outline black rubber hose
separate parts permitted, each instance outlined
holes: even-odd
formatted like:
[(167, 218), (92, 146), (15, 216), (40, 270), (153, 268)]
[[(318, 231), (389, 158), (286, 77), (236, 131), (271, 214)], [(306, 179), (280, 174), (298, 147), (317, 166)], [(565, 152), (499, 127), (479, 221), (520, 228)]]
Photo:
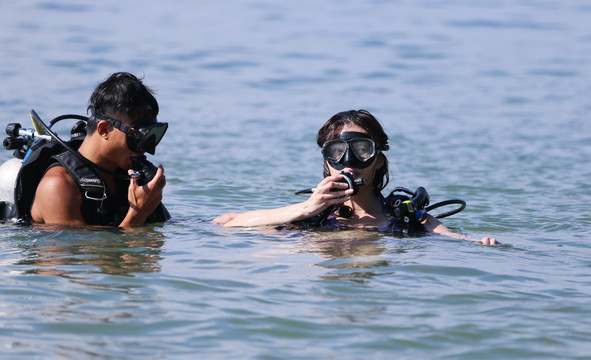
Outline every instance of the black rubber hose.
[(461, 211), (466, 207), (466, 202), (462, 200), (458, 199), (453, 199), (451, 200), (447, 200), (428, 206), (425, 210), (428, 212), (434, 209), (444, 206), (456, 204), (460, 205), (459, 207), (450, 211), (439, 214), (433, 216), (438, 219), (450, 216), (460, 212)]

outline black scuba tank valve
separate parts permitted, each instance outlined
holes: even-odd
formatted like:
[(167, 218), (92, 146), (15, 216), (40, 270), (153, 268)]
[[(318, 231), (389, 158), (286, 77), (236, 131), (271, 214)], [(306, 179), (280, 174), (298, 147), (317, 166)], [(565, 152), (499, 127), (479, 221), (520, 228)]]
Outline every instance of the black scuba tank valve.
[(21, 148), (28, 143), (24, 139), (17, 137), (8, 137), (3, 140), (3, 147), (7, 150), (16, 150)]
[(22, 126), (21, 124), (17, 123), (9, 123), (6, 127), (6, 134), (12, 137), (16, 137), (19, 136), (19, 130)]

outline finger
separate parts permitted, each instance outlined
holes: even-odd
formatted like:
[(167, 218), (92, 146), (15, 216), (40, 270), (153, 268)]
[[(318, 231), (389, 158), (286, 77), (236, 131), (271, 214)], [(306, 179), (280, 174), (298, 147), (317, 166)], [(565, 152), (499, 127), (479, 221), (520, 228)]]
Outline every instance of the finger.
[(161, 190), (165, 187), (166, 183), (166, 178), (163, 174), (162, 178), (158, 184), (156, 188), (156, 189)]
[(351, 197), (347, 195), (347, 196), (340, 197), (331, 199), (326, 202), (329, 205), (343, 204), (351, 199)]
[(338, 189), (346, 190), (349, 187), (347, 183), (334, 181), (329, 181), (324, 184), (317, 187), (317, 191), (319, 188), (322, 192), (326, 193), (333, 192), (338, 192)]
[(131, 206), (137, 209), (137, 200), (136, 196), (135, 191), (138, 187), (137, 178), (137, 176), (131, 176), (137, 173), (133, 170), (129, 168), (128, 173), (130, 176), (130, 181), (128, 192), (128, 201), (130, 202), (130, 206)]
[(349, 186), (349, 184), (344, 182), (333, 182), (332, 185), (333, 188), (340, 188), (347, 189)]
[(338, 199), (334, 199), (336, 200), (336, 203), (343, 203), (351, 199), (351, 196), (349, 195), (345, 195), (345, 196), (337, 198)]
[(213, 222), (219, 224), (224, 224), (234, 219), (238, 214), (239, 213), (228, 213), (214, 219)]
[(157, 187), (163, 179), (164, 177), (164, 170), (161, 164), (158, 168), (156, 173), (154, 177), (147, 185), (148, 185), (150, 189), (153, 189)]
[(325, 177), (319, 184), (319, 186), (324, 185), (325, 185), (331, 182), (335, 182), (343, 178), (343, 175), (339, 174), (335, 175), (333, 175)]
[(132, 169), (128, 169), (128, 175), (130, 175), (130, 185), (133, 189), (134, 188), (138, 186), (137, 182), (138, 178), (137, 173), (136, 171)]
[(322, 181), (324, 182), (319, 183), (315, 189), (314, 192), (314, 194), (328, 193), (332, 187), (332, 182), (326, 182)]
[(480, 244), (485, 245), (497, 245), (501, 243), (499, 242), (494, 238), (487, 237), (483, 237), (481, 241), (479, 241)]
[(334, 189), (327, 193), (327, 195), (328, 197), (333, 198), (341, 198), (343, 197), (352, 195), (354, 192), (354, 190), (352, 189), (340, 190), (334, 190)]

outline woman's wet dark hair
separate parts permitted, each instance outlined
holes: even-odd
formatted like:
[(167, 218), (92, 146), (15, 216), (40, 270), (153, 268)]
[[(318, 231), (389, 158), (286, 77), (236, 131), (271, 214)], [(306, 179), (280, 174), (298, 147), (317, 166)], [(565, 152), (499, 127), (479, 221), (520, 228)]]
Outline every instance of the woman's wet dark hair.
[[(388, 141), (388, 137), (378, 120), (372, 114), (365, 110), (352, 110), (340, 112), (331, 117), (319, 130), (316, 138), (318, 146), (322, 147), (326, 141), (336, 138), (345, 126), (350, 125), (355, 125), (364, 129), (377, 145), (387, 145)], [(384, 164), (381, 168), (377, 169), (373, 181), (373, 191), (378, 198), (383, 199), (382, 190), (386, 187), (389, 182), (388, 161), (386, 156), (380, 152), (379, 156), (382, 157)], [(324, 177), (330, 176), (330, 172), (328, 163), (324, 161)]]
[[(159, 111), (159, 107), (151, 89), (143, 84), (141, 80), (132, 74), (125, 72), (114, 73), (96, 87), (90, 98), (87, 110), (92, 114), (115, 115), (123, 115), (133, 121), (151, 120), (155, 118)], [(89, 135), (96, 130), (97, 121), (92, 115), (87, 127), (87, 131)]]

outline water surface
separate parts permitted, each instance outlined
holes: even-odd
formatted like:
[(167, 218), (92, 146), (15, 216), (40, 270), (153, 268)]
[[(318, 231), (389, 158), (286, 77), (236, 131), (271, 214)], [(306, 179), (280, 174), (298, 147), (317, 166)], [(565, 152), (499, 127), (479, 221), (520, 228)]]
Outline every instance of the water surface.
[[(65, 113), (84, 114), (92, 89), (112, 72), (125, 70), (144, 77), (144, 81), (156, 90), (161, 107), (159, 118), (171, 126), (152, 161), (166, 166), (165, 203), (174, 217), (170, 223), (130, 230), (107, 229), (31, 228), (0, 224), (0, 356), (8, 359), (75, 358), (116, 359), (209, 358), (307, 359), (312, 358), (549, 358), (587, 358), (591, 331), (589, 226), (591, 133), (590, 119), (591, 7), (584, 1), (551, 2), (545, 1), (300, 1), (291, 5), (263, 0), (206, 3), (117, 2), (110, 1), (67, 4), (58, 1), (0, 2), (0, 126), (16, 121), (28, 126), (28, 112), (32, 107), (46, 120)], [(490, 247), (438, 236), (403, 238), (366, 232), (319, 233), (262, 229), (227, 229), (211, 224), (211, 219), (226, 212), (279, 206), (302, 200), (292, 192), (318, 184), (322, 175), (321, 157), (314, 140), (318, 127), (337, 111), (366, 108), (380, 119), (390, 137), (390, 186), (427, 187), (433, 202), (458, 197), (468, 202), (468, 209), (444, 221), (453, 229), (477, 238), (493, 235), (506, 245)], [(10, 152), (3, 151), (0, 161), (10, 159)]]

